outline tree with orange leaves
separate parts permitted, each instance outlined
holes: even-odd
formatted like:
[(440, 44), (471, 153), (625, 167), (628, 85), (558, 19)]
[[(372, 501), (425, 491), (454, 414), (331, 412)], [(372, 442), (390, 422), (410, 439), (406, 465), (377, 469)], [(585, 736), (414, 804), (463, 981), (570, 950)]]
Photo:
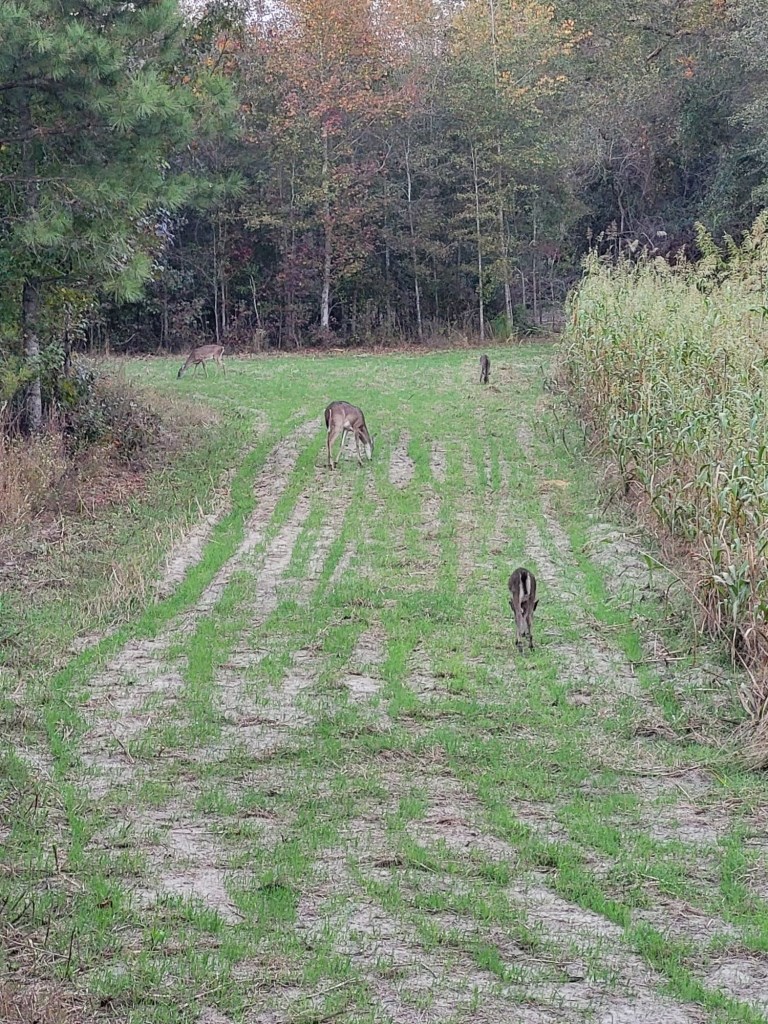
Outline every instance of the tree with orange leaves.
[(259, 29), (269, 41), (267, 64), (279, 97), (273, 132), (311, 174), (304, 182), (302, 205), (312, 208), (322, 236), (319, 324), (322, 334), (330, 331), (334, 273), (344, 272), (345, 259), (354, 259), (355, 245), (342, 247), (336, 237), (343, 220), (360, 228), (365, 175), (386, 157), (384, 144), (377, 145), (374, 136), (385, 123), (402, 115), (413, 100), (413, 84), (404, 72), (410, 65), (408, 26), (429, 12), (428, 2), (423, 8), (409, 0), (378, 3), (373, 0), (287, 0), (277, 9), (272, 8)]

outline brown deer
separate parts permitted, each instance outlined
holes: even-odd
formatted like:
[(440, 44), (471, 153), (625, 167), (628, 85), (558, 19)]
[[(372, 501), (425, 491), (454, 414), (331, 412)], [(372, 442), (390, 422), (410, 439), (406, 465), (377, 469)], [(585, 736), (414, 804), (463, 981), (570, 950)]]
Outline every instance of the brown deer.
[(206, 361), (214, 361), (223, 369), (226, 375), (226, 367), (223, 361), (224, 348), (220, 345), (207, 345), (196, 348), (192, 350), (183, 366), (179, 369), (178, 378), (180, 378), (190, 365), (194, 364), (194, 369), (193, 373), (197, 371), (198, 366), (202, 365), (205, 373), (207, 375)]
[(509, 603), (515, 618), (516, 628), (516, 647), (521, 652), (523, 648), (522, 639), (527, 635), (529, 643), (529, 649), (533, 651), (532, 625), (534, 612), (538, 604), (536, 597), (536, 580), (534, 574), (522, 567), (515, 570), (508, 579), (508, 587), (510, 595)]
[(373, 446), (373, 439), (368, 431), (362, 411), (349, 403), (336, 401), (329, 404), (325, 411), (325, 420), (327, 431), (328, 468), (335, 468), (332, 458), (331, 447), (336, 438), (341, 434), (341, 445), (339, 449), (339, 458), (343, 450), (347, 434), (354, 433), (355, 438), (358, 462), (363, 465), (359, 442), (363, 442), (368, 459), (372, 460)]
[(490, 362), (489, 357), (485, 354), (483, 354), (480, 359), (480, 384), (489, 384)]

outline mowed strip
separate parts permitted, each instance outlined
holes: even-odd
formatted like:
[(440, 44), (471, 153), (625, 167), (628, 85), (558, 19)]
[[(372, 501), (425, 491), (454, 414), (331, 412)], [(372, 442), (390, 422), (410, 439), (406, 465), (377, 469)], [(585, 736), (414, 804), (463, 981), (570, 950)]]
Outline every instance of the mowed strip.
[[(659, 617), (645, 625), (633, 606), (607, 596), (612, 562), (592, 557), (580, 538), (596, 523), (592, 480), (551, 437), (540, 401), (547, 350), (509, 349), (490, 353), (499, 378), (516, 387), (514, 407), (500, 391), (478, 388), (475, 357), (461, 353), (366, 359), (365, 388), (360, 388), (360, 360), (258, 362), (231, 376), (241, 401), (288, 404), (286, 434), (255, 479), (259, 500), (244, 543), (194, 607), (183, 612), (132, 668), (129, 646), (91, 684), (81, 754), (88, 776), (69, 780), (91, 794), (83, 852), (69, 867), (83, 889), (69, 900), (91, 923), (89, 942), (75, 946), (80, 988), (131, 1020), (290, 1023), (298, 1021), (415, 1022), (760, 1021), (765, 1010), (759, 986), (768, 931), (761, 890), (766, 853), (756, 840), (761, 782), (746, 779), (706, 742), (691, 743), (684, 718), (670, 719), (671, 704), (686, 712), (685, 665), (662, 678), (636, 666), (644, 649), (643, 631), (663, 628)], [(371, 464), (345, 458), (333, 474), (324, 468), (322, 409), (336, 397), (360, 403), (376, 443)], [(540, 580), (535, 653), (517, 655), (506, 593), (506, 578), (516, 565), (527, 565)], [(656, 713), (657, 734), (638, 731)], [(294, 373), (304, 390), (291, 397)]]

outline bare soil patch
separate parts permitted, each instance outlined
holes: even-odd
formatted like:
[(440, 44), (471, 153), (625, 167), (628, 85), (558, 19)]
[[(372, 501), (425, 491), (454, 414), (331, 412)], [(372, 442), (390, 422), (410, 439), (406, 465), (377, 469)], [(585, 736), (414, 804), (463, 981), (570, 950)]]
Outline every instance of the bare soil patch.
[(492, 553), (496, 553), (505, 546), (508, 540), (511, 527), (510, 514), (510, 464), (502, 453), (499, 457), (500, 477), (500, 485), (496, 500), (497, 507), (496, 518), (490, 540), (490, 548)]
[(357, 547), (354, 542), (350, 542), (344, 549), (343, 553), (330, 578), (330, 584), (334, 585), (344, 578), (345, 574), (352, 564), (357, 553)]
[(8, 981), (0, 981), (0, 1021), (10, 1024), (89, 1024), (103, 1018), (89, 1002), (61, 983), (42, 981), (19, 983)]
[[(248, 523), (245, 537), (234, 556), (224, 565), (192, 610), (184, 615), (167, 631), (155, 639), (130, 641), (92, 681), (87, 713), (91, 725), (81, 745), (81, 761), (92, 770), (88, 788), (93, 796), (102, 796), (112, 784), (129, 782), (136, 773), (136, 765), (126, 742), (119, 733), (125, 721), (132, 738), (151, 723), (152, 709), (157, 713), (157, 704), (149, 711), (146, 703), (160, 693), (167, 701), (175, 701), (183, 681), (178, 666), (168, 661), (166, 653), (176, 631), (191, 632), (200, 616), (212, 608), (236, 570), (241, 567), (246, 557), (264, 538), (268, 524), (298, 456), (300, 442), (317, 430), (316, 422), (309, 421), (295, 431), (269, 455), (255, 483), (255, 490), (260, 500)], [(256, 611), (264, 618), (277, 605), (277, 580), (289, 562), (295, 539), (309, 511), (308, 497), (304, 496), (297, 504), (291, 516), (266, 553)]]
[(233, 1024), (232, 1019), (213, 1007), (204, 1007), (202, 1010), (198, 1019), (198, 1024)]
[(706, 973), (705, 980), (707, 986), (750, 1004), (759, 1012), (768, 1014), (768, 962), (763, 956), (740, 956), (726, 955), (718, 958), (716, 964)]
[(446, 448), (441, 442), (433, 441), (430, 454), (430, 468), (433, 476), (438, 483), (444, 483), (446, 478), (447, 463)]
[(407, 678), (407, 686), (423, 699), (438, 696), (445, 696), (446, 688), (443, 682), (436, 677), (433, 672), (423, 649), (418, 647), (412, 652), (409, 662), (409, 668)]
[(458, 781), (448, 776), (430, 775), (425, 781), (430, 797), (430, 805), (424, 817), (411, 824), (408, 830), (417, 841), (435, 844), (444, 843), (448, 848), (461, 853), (480, 854), (490, 859), (514, 864), (518, 858), (514, 848), (502, 840), (484, 831), (478, 821), (480, 813), (476, 802)]
[(169, 821), (159, 844), (142, 837), (140, 832), (147, 827), (156, 828), (161, 817), (156, 814), (137, 818), (139, 834), (135, 838), (150, 862), (154, 889), (138, 888), (135, 895), (142, 907), (151, 906), (168, 894), (199, 902), (214, 910), (228, 923), (237, 923), (242, 917), (228, 894), (226, 886), (227, 877), (226, 856), (214, 834), (204, 825), (194, 818), (174, 817)]
[(411, 483), (414, 474), (415, 466), (407, 451), (411, 436), (405, 431), (401, 436), (391, 456), (389, 470), (389, 482), (402, 490)]
[(655, 906), (651, 908), (637, 908), (632, 911), (632, 920), (634, 924), (641, 923), (647, 924), (665, 936), (678, 940), (685, 940), (705, 950), (716, 939), (736, 940), (738, 932), (735, 928), (720, 918), (680, 900), (656, 893), (654, 899)]
[[(615, 525), (601, 522), (594, 525), (589, 531), (589, 540), (585, 551), (594, 562), (606, 569), (606, 582), (612, 593), (617, 594), (626, 589), (648, 590), (653, 574), (643, 556), (639, 534), (636, 530), (631, 533)], [(668, 576), (660, 567), (655, 574), (663, 578)]]
[[(529, 921), (534, 924), (555, 942), (569, 946), (574, 959), (568, 964), (569, 985), (558, 989), (558, 994), (568, 1005), (599, 1012), (602, 1020), (627, 1024), (646, 1024), (650, 1021), (663, 1021), (670, 1024), (699, 1024), (707, 1019), (706, 1013), (662, 995), (664, 980), (638, 956), (630, 951), (622, 942), (622, 930), (599, 915), (579, 908), (555, 894), (547, 887), (532, 880), (510, 889), (511, 898), (522, 903)], [(616, 992), (609, 991), (594, 974), (590, 963), (597, 956), (600, 961), (601, 973), (607, 970), (613, 975)]]
[(467, 444), (462, 444), (461, 449), (461, 465), (464, 484), (463, 491), (456, 509), (456, 543), (458, 551), (458, 572), (459, 590), (464, 590), (470, 577), (475, 570), (477, 551), (475, 538), (478, 526), (477, 516), (475, 511), (474, 482), (478, 473)]
[(317, 421), (313, 419), (298, 427), (272, 450), (259, 474), (254, 486), (257, 505), (246, 525), (245, 536), (233, 558), (225, 564), (203, 594), (197, 607), (199, 611), (208, 611), (216, 602), (234, 573), (247, 555), (263, 541), (267, 527), (296, 462), (301, 444), (318, 431)]
[(429, 485), (425, 485), (422, 490), (421, 517), (420, 529), (424, 540), (430, 566), (436, 570), (440, 557), (440, 548), (438, 540), (438, 534), (440, 526), (440, 518), (441, 500), (439, 496)]
[(530, 525), (526, 534), (526, 555), (531, 558), (535, 566), (535, 572), (537, 579), (542, 579), (557, 594), (564, 600), (568, 600), (571, 596), (569, 590), (565, 588), (562, 573), (555, 564), (544, 545), (541, 534), (537, 526)]
[(231, 506), (231, 498), (228, 484), (232, 474), (228, 474), (228, 480), (216, 490), (213, 509), (192, 526), (187, 532), (176, 541), (168, 554), (163, 572), (155, 587), (156, 600), (161, 600), (169, 596), (183, 580), (188, 570), (200, 561), (205, 547), (218, 523), (224, 518)]

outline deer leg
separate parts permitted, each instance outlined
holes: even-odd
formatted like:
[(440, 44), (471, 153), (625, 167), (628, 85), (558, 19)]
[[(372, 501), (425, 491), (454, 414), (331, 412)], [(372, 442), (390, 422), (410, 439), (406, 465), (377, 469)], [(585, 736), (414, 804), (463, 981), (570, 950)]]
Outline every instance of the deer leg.
[(522, 651), (522, 640), (521, 638), (524, 634), (524, 625), (522, 621), (522, 616), (521, 611), (511, 599), (509, 603), (515, 619), (516, 636), (515, 645), (518, 651)]
[(360, 441), (359, 434), (355, 432), (355, 439), (357, 456), (359, 465), (362, 467), (363, 463), (360, 446)]
[(204, 370), (204, 375), (208, 376), (207, 369), (207, 365), (204, 359), (202, 362), (203, 371)]
[(516, 646), (518, 650), (522, 650), (522, 640), (525, 634), (525, 627), (521, 609), (518, 604), (514, 610), (515, 614), (516, 636)]
[(350, 432), (349, 430), (345, 428), (342, 434), (342, 444), (341, 451), (348, 448), (348, 444)]
[[(333, 423), (328, 429), (327, 441), (328, 455), (328, 464), (330, 470), (335, 468), (332, 456), (332, 446), (339, 433), (339, 429)], [(341, 454), (341, 447), (338, 453)], [(343, 446), (343, 437), (342, 439), (342, 448)]]

